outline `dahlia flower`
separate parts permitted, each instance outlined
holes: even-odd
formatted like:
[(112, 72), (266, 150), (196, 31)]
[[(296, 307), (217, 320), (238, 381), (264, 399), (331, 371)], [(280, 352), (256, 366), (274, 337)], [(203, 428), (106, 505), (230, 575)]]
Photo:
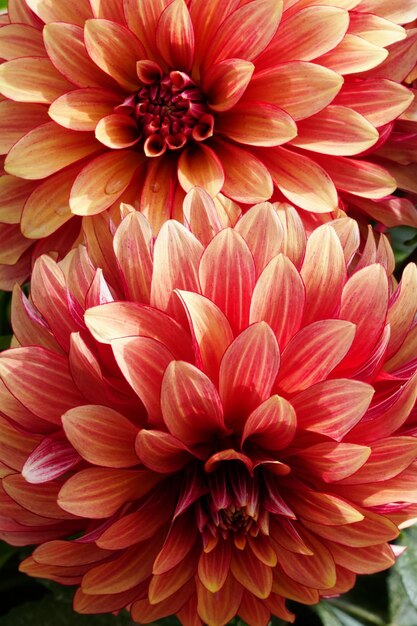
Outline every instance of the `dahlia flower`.
[(321, 226), (307, 237), (296, 210), (288, 204), (259, 203), (225, 229), (225, 215), (205, 191), (194, 189), (183, 203), (189, 229), (170, 219), (154, 238), (147, 218), (125, 205), (119, 228), (102, 228), (99, 247), (96, 232), (86, 232), (90, 255), (110, 260), (114, 273), (97, 268), (82, 245), (59, 263), (44, 255), (35, 262), (30, 301), (16, 287), (12, 310), (16, 346), (0, 354), (1, 396), (0, 436), (1, 488), (0, 538), (16, 545), (39, 544), (22, 564), (21, 571), (77, 587), (73, 605), (80, 613), (114, 612), (128, 606), (134, 621), (145, 624), (175, 613), (183, 625), (224, 625), (237, 614), (250, 626), (267, 625), (271, 614), (293, 622), (286, 598), (313, 605), (323, 596), (339, 594), (351, 588), (357, 575), (389, 568), (396, 558), (388, 542), (397, 536), (400, 523), (415, 515), (417, 501), (416, 350), (417, 268), (409, 264), (398, 286), (392, 276), (393, 256), (383, 234), (377, 241), (372, 231), (361, 253), (357, 223), (346, 217)]
[[(332, 214), (339, 207), (361, 212), (385, 223), (417, 225), (415, 211), (406, 203), (387, 198), (404, 179), (404, 165), (391, 167), (391, 153), (375, 157), (373, 152), (389, 138), (394, 120), (410, 106), (414, 95), (402, 82), (414, 68), (417, 31), (401, 27), (417, 17), (415, 0), (350, 0), (326, 0), (325, 5), (308, 0), (189, 0), (79, 0), (70, 3), (45, 0), (9, 0), (8, 23), (0, 28), (0, 94), (0, 123), (5, 174), (0, 180), (1, 260), (0, 284), (7, 285), (28, 272), (31, 258), (40, 254), (33, 241), (46, 238), (42, 250), (64, 251), (73, 245), (80, 227), (71, 216), (92, 216), (123, 200), (146, 213), (155, 235), (163, 222), (181, 212), (182, 197), (195, 185), (205, 188), (212, 196), (248, 205), (269, 199), (288, 200), (305, 212)], [(365, 198), (364, 207), (354, 201)]]

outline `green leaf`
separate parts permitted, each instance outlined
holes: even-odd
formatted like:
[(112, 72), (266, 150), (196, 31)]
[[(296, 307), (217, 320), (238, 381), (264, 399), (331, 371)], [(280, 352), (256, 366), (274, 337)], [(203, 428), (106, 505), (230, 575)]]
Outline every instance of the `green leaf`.
[(343, 600), (332, 600), (330, 601), (323, 601), (315, 607), (317, 613), (323, 621), (323, 626), (386, 626), (386, 624), (377, 616), (367, 610)]
[(391, 571), (388, 580), (388, 586), (390, 606), (390, 615), (391, 617), (390, 626), (417, 626), (417, 611), (410, 602), (407, 592), (404, 586), (400, 575), (395, 566)]
[(7, 0), (0, 0), (0, 10), (3, 9), (5, 9), (7, 6)]
[(400, 263), (407, 259), (417, 247), (417, 231), (414, 227), (402, 226), (390, 229), (391, 241), (395, 256), (396, 263)]
[(392, 571), (397, 571), (412, 606), (417, 609), (417, 578), (416, 574), (417, 570), (417, 527), (414, 526), (409, 528), (401, 534), (399, 543), (402, 545), (407, 546), (407, 550), (399, 557)]
[(128, 613), (124, 611), (120, 613), (117, 617), (111, 614), (101, 615), (80, 615), (74, 612), (70, 604), (63, 602), (59, 602), (53, 595), (49, 595), (41, 601), (23, 604), (11, 610), (7, 615), (0, 617), (0, 626), (112, 626), (134, 626)]

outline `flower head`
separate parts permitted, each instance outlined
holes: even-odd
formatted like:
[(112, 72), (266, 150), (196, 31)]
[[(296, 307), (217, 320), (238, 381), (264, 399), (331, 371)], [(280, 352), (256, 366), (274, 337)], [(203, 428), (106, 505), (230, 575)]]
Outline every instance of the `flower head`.
[(196, 189), (188, 194), (184, 206), (190, 230), (175, 221), (166, 222), (155, 239), (144, 215), (123, 206), (124, 217), (113, 235), (101, 238), (98, 253), (92, 230), (87, 233), (88, 249), (95, 259), (117, 257), (112, 273), (95, 269), (83, 246), (58, 263), (44, 256), (35, 263), (30, 302), (16, 289), (13, 304), (13, 325), (18, 345), (0, 355), (2, 415), (0, 422), (1, 500), (0, 537), (14, 544), (40, 544), (22, 566), (23, 571), (78, 587), (74, 608), (83, 613), (99, 613), (129, 607), (134, 620), (144, 624), (175, 612), (183, 624), (224, 624), (237, 614), (249, 624), (267, 624), (271, 613), (291, 622), (294, 618), (284, 604), (288, 597), (309, 604), (352, 587), (356, 574), (383, 570), (395, 561), (388, 542), (398, 535), (398, 524), (415, 514), (417, 453), (415, 410), (417, 383), (415, 352), (417, 268), (408, 265), (398, 288), (392, 276), (392, 254), (383, 234), (378, 241), (372, 233), (360, 254), (357, 223), (347, 217), (322, 226), (307, 237), (298, 214), (290, 205), (265, 203), (252, 208), (231, 227), (224, 228), (225, 216), (206, 192)]
[[(404, 179), (391, 164), (390, 148), (375, 158), (373, 152), (389, 138), (393, 121), (409, 107), (414, 93), (401, 83), (413, 69), (417, 32), (401, 27), (417, 16), (413, 1), (389, 6), (381, 0), (353, 0), (345, 10), (335, 0), (318, 7), (311, 2), (203, 0), (125, 0), (119, 3), (78, 1), (69, 5), (38, 0), (11, 0), (7, 19), (0, 32), (0, 91), (4, 96), (0, 109), (5, 174), (0, 183), (0, 216), (4, 243), (0, 260), (11, 267), (20, 259), (19, 273), (28, 272), (33, 239), (48, 238), (60, 228), (68, 249), (74, 242), (74, 233), (67, 233), (71, 216), (93, 216), (125, 200), (146, 213), (155, 234), (168, 217), (180, 218), (183, 195), (198, 184), (214, 197), (248, 205), (275, 197), (289, 200), (302, 211), (332, 215), (340, 207), (367, 213), (378, 220), (417, 225), (415, 215), (403, 202), (394, 208), (384, 200)], [(57, 250), (55, 240), (44, 242), (48, 250)], [(354, 201), (365, 198), (364, 207)]]

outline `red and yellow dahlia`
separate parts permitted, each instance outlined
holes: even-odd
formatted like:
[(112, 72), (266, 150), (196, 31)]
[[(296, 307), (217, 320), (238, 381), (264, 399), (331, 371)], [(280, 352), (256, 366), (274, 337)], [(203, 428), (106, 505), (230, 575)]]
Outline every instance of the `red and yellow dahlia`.
[[(388, 543), (398, 535), (398, 524), (414, 515), (417, 501), (416, 352), (417, 268), (409, 264), (398, 287), (391, 275), (393, 263), (384, 235), (377, 241), (372, 232), (361, 254), (357, 224), (347, 217), (321, 226), (307, 237), (298, 214), (290, 205), (265, 203), (252, 208), (231, 227), (222, 227), (223, 214), (205, 191), (193, 190), (183, 205), (190, 229), (173, 220), (165, 223), (156, 238), (142, 213), (123, 207), (125, 216), (114, 234), (112, 252), (105, 237), (100, 238), (103, 257), (116, 256), (117, 280), (95, 268), (82, 245), (59, 263), (44, 255), (35, 263), (30, 301), (17, 288), (13, 300), (14, 347), (0, 354), (2, 416), (0, 420), (1, 502), (0, 537), (16, 545), (40, 544), (22, 566), (23, 572), (78, 586), (73, 606), (82, 613), (100, 613), (129, 607), (133, 620), (144, 624), (176, 612), (183, 625), (223, 625), (237, 614), (250, 626), (267, 625), (271, 613), (291, 622), (295, 618), (284, 605), (287, 598), (313, 605), (323, 596), (342, 593), (353, 586), (356, 575), (389, 568), (395, 557)], [(97, 256), (95, 234), (87, 233), (89, 249)]]
[(287, 199), (306, 212), (332, 214), (339, 206), (366, 213), (383, 222), (417, 225), (415, 212), (408, 204), (387, 198), (403, 180), (404, 163), (399, 167), (390, 143), (380, 156), (373, 155), (391, 135), (393, 121), (405, 112), (415, 96), (402, 82), (414, 67), (417, 31), (401, 27), (417, 17), (415, 0), (326, 0), (325, 4), (309, 0), (119, 0), (87, 1), (9, 0), (8, 23), (0, 28), (0, 94), (0, 130), (5, 173), (0, 180), (0, 263), (0, 283), (6, 286), (28, 273), (34, 240), (46, 238), (41, 250), (34, 248), (35, 257), (43, 250), (64, 251), (73, 245), (80, 227), (79, 216), (92, 216), (123, 200), (145, 212), (155, 233), (168, 217), (181, 218), (182, 198), (195, 184), (205, 188), (213, 197), (251, 204), (272, 198)]

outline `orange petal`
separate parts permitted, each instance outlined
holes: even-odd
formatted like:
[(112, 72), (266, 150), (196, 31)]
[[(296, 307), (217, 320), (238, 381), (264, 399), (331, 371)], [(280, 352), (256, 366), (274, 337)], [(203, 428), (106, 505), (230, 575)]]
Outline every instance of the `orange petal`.
[(214, 549), (208, 553), (202, 551), (198, 564), (198, 577), (207, 590), (213, 593), (217, 592), (221, 589), (225, 582), (229, 571), (232, 553), (231, 549), (230, 542), (224, 540), (220, 540)]
[(360, 73), (378, 66), (387, 58), (388, 52), (385, 48), (374, 45), (362, 37), (350, 34), (347, 34), (337, 46), (327, 53), (316, 59), (317, 62), (342, 75)]
[(22, 346), (38, 345), (59, 353), (61, 350), (51, 331), (44, 325), (43, 320), (36, 317), (36, 309), (18, 285), (13, 288), (13, 294), (11, 308), (11, 321), (15, 337)]
[(144, 215), (148, 221), (155, 236), (158, 234), (162, 226), (165, 222), (173, 217), (176, 184), (178, 187), (177, 164), (177, 160), (166, 153), (162, 158), (155, 158), (148, 160), (146, 171), (146, 177), (144, 181), (141, 185), (140, 210)]
[(139, 596), (141, 595), (146, 587), (143, 582), (138, 585), (120, 594), (96, 595), (84, 593), (80, 586), (77, 590), (74, 596), (73, 605), (75, 612), (83, 614), (91, 614), (95, 615), (103, 613), (108, 613), (122, 610), (131, 603)]
[(84, 404), (84, 399), (75, 387), (68, 368), (67, 358), (40, 347), (26, 347), (11, 349), (3, 352), (0, 358), (0, 374), (4, 379), (10, 392), (25, 406), (29, 406), (31, 411), (40, 417), (55, 424), (60, 424), (62, 413), (76, 405)]
[(237, 58), (250, 61), (256, 58), (267, 46), (277, 30), (282, 15), (282, 3), (274, 0), (259, 0), (255, 6), (241, 6), (234, 11), (225, 19), (216, 32), (206, 53), (203, 65), (207, 68), (227, 58)]
[(233, 340), (233, 334), (229, 323), (227, 319), (220, 309), (209, 299), (195, 293), (178, 290), (178, 293), (186, 309), (187, 315), (196, 345), (196, 363), (210, 378), (217, 385), (220, 363), (224, 353), (227, 348)]
[(231, 572), (238, 582), (257, 597), (261, 599), (265, 599), (270, 595), (272, 587), (272, 569), (257, 558), (253, 552), (249, 549), (242, 551), (234, 548), (231, 563)]
[(2, 486), (8, 495), (19, 504), (19, 505), (37, 515), (55, 520), (69, 520), (73, 519), (73, 515), (67, 512), (63, 511), (57, 503), (57, 497), (61, 484), (56, 481), (51, 481), (41, 484), (30, 484), (19, 474), (14, 474), (8, 476), (2, 480)]
[(392, 21), (380, 17), (381, 13), (381, 6), (379, 6), (377, 14), (367, 13), (353, 12), (350, 17), (349, 32), (363, 38), (371, 43), (381, 47), (386, 47), (398, 41), (405, 39), (406, 35), (406, 30)]
[(72, 91), (63, 95), (53, 102), (49, 108), (49, 116), (57, 123), (67, 128), (79, 131), (93, 131), (100, 119), (110, 114), (115, 106), (120, 105), (120, 98), (115, 94), (107, 90), (95, 88), (88, 89), (80, 89)]
[(246, 440), (267, 450), (279, 450), (288, 446), (292, 440), (295, 434), (297, 426), (297, 419), (296, 414), (291, 404), (286, 400), (277, 395), (274, 395), (267, 399), (250, 414), (245, 424), (242, 435), (242, 446)]
[(212, 110), (219, 112), (227, 111), (237, 104), (247, 87), (252, 77), (254, 69), (253, 63), (240, 59), (226, 59), (213, 65), (203, 76), (203, 88), (206, 95), (209, 106)]
[(130, 147), (138, 141), (140, 136), (138, 127), (135, 121), (127, 115), (114, 113), (102, 118), (98, 123), (95, 130), (95, 136), (101, 143), (108, 147), (117, 149)]
[(63, 93), (71, 90), (71, 85), (55, 68), (48, 58), (40, 57), (22, 57), (3, 63), (0, 67), (0, 91), (6, 97), (19, 102), (44, 103), (50, 103)]
[[(84, 42), (83, 29), (71, 23), (57, 22), (51, 23), (44, 27), (43, 34), (45, 46), (49, 56), (56, 69), (68, 80), (75, 85), (82, 88), (118, 88), (117, 83), (102, 71), (90, 58), (87, 53)], [(72, 91), (73, 85), (70, 89), (62, 90), (68, 92)]]
[(0, 30), (0, 54), (1, 58), (7, 61), (15, 58), (32, 56), (37, 57), (45, 56), (45, 49), (43, 43), (42, 35), (41, 31), (27, 24), (6, 24)]
[(249, 152), (227, 141), (222, 141), (217, 138), (213, 145), (224, 170), (224, 183), (222, 189), (223, 193), (237, 202), (242, 202), (247, 204), (251, 204), (267, 200), (272, 196), (273, 190), (273, 184), (270, 174), (267, 169), (259, 159)]
[[(296, 121), (309, 117), (330, 104), (342, 87), (343, 79), (340, 75), (326, 67), (302, 61), (294, 61), (281, 64), (256, 73), (252, 79), (244, 95), (243, 100), (272, 102), (287, 112)], [(306, 93), (305, 84), (309, 83), (309, 89)]]
[(304, 312), (303, 324), (307, 324), (319, 319), (332, 318), (340, 305), (340, 300), (346, 277), (346, 266), (341, 243), (335, 231), (331, 226), (324, 224), (313, 231), (307, 242), (305, 257), (300, 274), (306, 288), (306, 302)]
[[(291, 117), (284, 111), (275, 105), (264, 102), (246, 102), (236, 105), (228, 112), (222, 112), (216, 123), (216, 131), (221, 133), (239, 143), (260, 146), (276, 146), (287, 142), (297, 136), (297, 127)], [(376, 141), (378, 136), (375, 130)]]
[(184, 0), (173, 0), (165, 9), (161, 14), (157, 24), (155, 41), (159, 52), (168, 65), (175, 70), (188, 71), (191, 67), (193, 61), (194, 49), (194, 33), (193, 26), (187, 5)]
[(67, 22), (82, 25), (84, 21), (92, 16), (90, 4), (89, 4), (88, 0), (81, 0), (77, 6), (68, 3), (63, 0), (27, 0), (27, 4), (32, 11), (45, 23), (54, 22)]
[(352, 109), (341, 106), (330, 105), (322, 111), (298, 123), (298, 135), (291, 143), (306, 150), (326, 154), (348, 156), (361, 153), (375, 144), (379, 138), (378, 130), (364, 117)]
[(402, 277), (395, 299), (387, 314), (387, 321), (390, 325), (391, 331), (390, 339), (387, 352), (387, 358), (393, 355), (399, 348), (405, 339), (414, 319), (417, 309), (416, 294), (417, 296), (417, 269), (415, 265), (410, 263), (405, 267)]
[(96, 65), (115, 80), (127, 91), (135, 91), (139, 86), (136, 70), (137, 61), (145, 57), (145, 51), (141, 43), (129, 29), (117, 23), (102, 19), (92, 19), (86, 21), (84, 27), (84, 39), (87, 52)]
[(0, 176), (0, 222), (8, 224), (19, 224), (22, 210), (27, 198), (37, 185), (36, 181), (23, 181), (22, 179), (9, 175)]
[[(157, 604), (165, 600), (177, 592), (195, 575), (197, 566), (199, 546), (198, 545), (188, 553), (181, 562), (169, 571), (161, 574), (154, 574), (151, 579), (149, 585), (148, 597), (151, 604)], [(190, 585), (192, 589), (195, 585)]]
[(358, 574), (370, 574), (378, 572), (391, 567), (395, 562), (395, 557), (391, 547), (387, 544), (382, 544), (373, 546), (369, 546), (365, 548), (346, 548), (336, 543), (328, 543), (328, 547), (336, 563)]
[(163, 375), (168, 364), (174, 358), (170, 351), (160, 342), (148, 337), (126, 337), (112, 340), (112, 348), (117, 362), (125, 378), (132, 387), (143, 403), (148, 413), (150, 424), (162, 424), (160, 404), (160, 393)]
[[(225, 229), (218, 234), (207, 247), (201, 258), (199, 273), (201, 287), (204, 295), (215, 303), (225, 314), (234, 332), (239, 331), (248, 325), (250, 300), (254, 283), (254, 264), (252, 256), (246, 244), (240, 235), (231, 229)], [(223, 260), (220, 267), (219, 259)]]
[(184, 216), (186, 219), (191, 231), (204, 246), (207, 246), (212, 239), (223, 227), (219, 208), (209, 194), (203, 189), (199, 187), (194, 187), (186, 194), (183, 205)]
[(402, 24), (410, 22), (417, 17), (417, 8), (413, 0), (361, 0), (356, 10), (362, 12), (368, 13), (373, 13), (393, 22)]
[(118, 0), (90, 0), (91, 8), (95, 17), (109, 20), (120, 23), (124, 25), (125, 23), (125, 17), (123, 7)]
[(360, 521), (365, 518), (354, 506), (334, 495), (330, 494), (317, 492), (307, 489), (302, 489), (302, 491), (297, 492), (293, 490), (286, 494), (286, 498), (299, 517), (320, 524), (332, 526), (340, 526)]
[[(345, 34), (349, 25), (349, 13), (338, 6), (308, 6), (304, 8), (298, 8), (294, 13), (287, 17), (285, 12), (278, 32), (269, 46), (256, 60), (257, 68), (261, 70), (286, 61), (311, 61), (335, 47), (341, 40)], [(297, 33), (296, 38), (293, 33)]]
[(160, 479), (157, 475), (146, 470), (111, 469), (105, 468), (90, 468), (81, 471), (69, 478), (61, 489), (58, 496), (58, 504), (64, 510), (80, 516), (95, 519), (106, 518), (113, 514), (126, 502), (138, 499), (150, 491)]
[(204, 585), (198, 580), (196, 581), (198, 602), (197, 610), (199, 615), (205, 624), (227, 624), (236, 614), (240, 605), (242, 597), (243, 589), (230, 572), (221, 590), (214, 593), (208, 591)]
[[(183, 587), (164, 600), (155, 604), (151, 604), (148, 597), (142, 597), (142, 599), (135, 601), (131, 606), (130, 611), (132, 619), (139, 623), (144, 624), (156, 622), (162, 618), (172, 616), (174, 613), (180, 615), (183, 608), (188, 605), (188, 601), (193, 592), (195, 596), (194, 586), (190, 580)], [(196, 607), (192, 604), (193, 615), (196, 615)], [(181, 623), (186, 624), (188, 623), (182, 620)]]
[[(70, 204), (72, 212), (78, 215), (94, 215), (103, 211), (108, 208), (119, 199), (130, 183), (135, 173), (143, 162), (143, 158), (135, 152), (126, 150), (107, 152), (92, 160), (85, 166), (76, 179), (72, 188), (70, 199)], [(100, 145), (93, 142), (95, 146)], [(77, 136), (81, 134), (76, 132)]]
[(79, 160), (98, 151), (99, 145), (90, 134), (81, 133), (63, 128), (54, 122), (50, 122), (33, 129), (17, 142), (9, 152), (5, 162), (5, 168), (8, 173), (24, 178), (32, 180), (42, 179)]
[(409, 89), (393, 81), (382, 79), (374, 79), (366, 78), (366, 80), (356, 80), (353, 82), (345, 82), (344, 86), (335, 99), (334, 104), (340, 105), (353, 109), (362, 115), (367, 119), (375, 126), (381, 126), (393, 120), (401, 113), (403, 113), (412, 102), (412, 94)]
[(84, 565), (98, 562), (112, 553), (98, 547), (94, 544), (79, 543), (72, 541), (57, 540), (51, 541), (37, 547), (33, 553), (33, 557), (36, 562), (43, 564), (60, 566), (64, 563), (68, 567), (79, 565)]
[[(277, 552), (278, 562), (288, 577), (301, 584), (314, 589), (328, 589), (335, 585), (337, 577), (334, 561), (329, 550), (310, 533), (303, 531), (303, 533), (311, 544), (314, 554), (306, 556), (288, 552), (283, 548)], [(273, 590), (279, 593), (279, 589), (274, 582)]]
[(163, 474), (165, 473), (170, 474), (180, 471), (192, 458), (191, 453), (183, 443), (170, 434), (164, 432), (143, 429), (138, 433), (135, 446), (137, 454), (140, 459), (145, 466), (154, 471)]
[[(95, 465), (118, 468), (128, 467), (139, 464), (134, 448), (134, 444), (137, 428), (121, 414), (108, 407), (88, 405), (83, 407), (77, 407), (66, 412), (62, 417), (63, 428), (68, 439), (85, 460)], [(101, 437), (96, 437), (99, 431)]]
[(310, 431), (321, 433), (339, 441), (356, 425), (367, 410), (371, 401), (374, 391), (373, 387), (365, 383), (358, 381), (346, 379), (337, 379), (320, 382), (291, 398), (291, 403), (296, 411), (300, 428)]
[(291, 205), (285, 202), (279, 202), (274, 204), (275, 211), (283, 229), (284, 235), (281, 246), (281, 251), (294, 265), (299, 271), (304, 257), (307, 236), (304, 225), (296, 209)]
[(48, 113), (45, 107), (39, 104), (21, 103), (5, 100), (0, 103), (0, 150), (1, 154), (6, 154), (18, 140), (33, 128), (44, 123), (48, 122)]
[(224, 423), (222, 407), (217, 390), (209, 378), (192, 364), (181, 361), (171, 361), (166, 370), (163, 378), (161, 392), (161, 405), (164, 422), (171, 434), (187, 445), (191, 445), (208, 441), (224, 432)]
[(305, 210), (317, 213), (327, 213), (337, 210), (338, 206), (337, 192), (333, 180), (323, 168), (310, 158), (281, 147), (277, 147), (261, 154), (262, 160), (268, 168), (279, 190), (292, 202)]
[(364, 465), (371, 453), (371, 448), (355, 444), (343, 443), (324, 442), (307, 447), (308, 449), (297, 452), (297, 458), (301, 459), (302, 466), (325, 482), (333, 482), (341, 480), (354, 473)]
[(225, 412), (227, 424), (235, 426), (239, 429), (243, 427), (244, 419), (255, 407), (269, 397), (279, 368), (279, 349), (275, 337), (270, 328), (264, 321), (253, 324), (241, 333), (227, 349), (221, 363), (219, 389)]
[(174, 289), (182, 289), (200, 292), (198, 280), (198, 266), (203, 249), (201, 243), (183, 226), (176, 221), (172, 220), (163, 225), (155, 242), (154, 251), (154, 267), (151, 288), (151, 306), (174, 313), (180, 305), (176, 299), (174, 303), (173, 293)]
[[(152, 232), (148, 222), (144, 216), (138, 211), (134, 211), (124, 218), (118, 228), (114, 236), (113, 244), (118, 263), (125, 281), (128, 299), (135, 302), (145, 303), (149, 303), (152, 272), (153, 266), (151, 254)], [(140, 259), (140, 263), (135, 263), (133, 259)]]
[(178, 162), (178, 179), (183, 189), (187, 192), (191, 190), (194, 186), (199, 186), (206, 190), (212, 196), (217, 195), (222, 189), (224, 182), (224, 173), (222, 163), (217, 154), (209, 147), (203, 144), (196, 144), (186, 149), (182, 154)]
[(312, 385), (325, 379), (346, 354), (352, 343), (355, 332), (355, 326), (348, 321), (333, 319), (317, 321), (301, 329), (288, 344), (282, 355), (281, 366), (276, 386), (288, 393), (292, 393), (306, 389)]
[(288, 342), (299, 329), (303, 315), (305, 299), (305, 289), (301, 277), (287, 256), (280, 254), (271, 260), (260, 276), (255, 286), (250, 307), (250, 323), (262, 321), (266, 321), (274, 332), (281, 350), (285, 348)]
[(171, 0), (154, 0), (151, 2), (137, 2), (137, 0), (124, 0), (123, 7), (127, 22), (130, 29), (141, 41), (150, 55), (151, 59), (159, 56), (156, 46), (156, 35), (157, 25), (160, 17), (165, 8), (171, 3)]
[(168, 535), (160, 552), (154, 561), (153, 570), (153, 574), (162, 574), (170, 570), (182, 561), (182, 560), (189, 552), (194, 545), (198, 530), (195, 521), (194, 512), (189, 512), (175, 519), (171, 525)]

